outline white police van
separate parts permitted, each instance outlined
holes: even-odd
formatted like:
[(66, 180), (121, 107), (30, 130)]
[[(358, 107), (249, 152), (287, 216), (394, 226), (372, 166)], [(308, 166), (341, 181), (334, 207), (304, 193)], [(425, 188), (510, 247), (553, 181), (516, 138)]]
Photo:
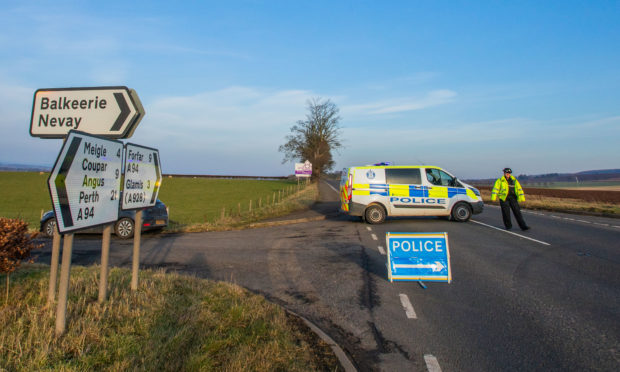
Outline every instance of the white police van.
[(460, 222), (468, 221), (473, 214), (481, 213), (484, 205), (479, 191), (472, 186), (466, 184), (439, 167), (431, 166), (398, 166), (381, 164), (346, 168), (342, 171), (340, 185), (341, 211), (353, 216), (360, 216), (369, 223), (374, 224), (382, 223), (387, 216), (445, 216)]

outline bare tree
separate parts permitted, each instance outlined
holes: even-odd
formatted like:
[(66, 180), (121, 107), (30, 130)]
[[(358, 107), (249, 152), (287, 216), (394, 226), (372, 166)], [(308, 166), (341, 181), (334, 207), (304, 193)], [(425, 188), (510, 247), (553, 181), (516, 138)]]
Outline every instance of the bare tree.
[(291, 129), (291, 134), (286, 137), (287, 142), (279, 147), (279, 151), (284, 153), (285, 156), (283, 162), (298, 160), (303, 161), (307, 160), (311, 162), (313, 167), (313, 171), (312, 178), (319, 178), (323, 172), (329, 171), (334, 165), (334, 161), (332, 157), (332, 151), (338, 150), (342, 146), (339, 138), (340, 134), (339, 122), (341, 118), (338, 116), (339, 110), (337, 106), (328, 99), (324, 102), (319, 98), (313, 98), (307, 102), (308, 113), (305, 120), (299, 120)]

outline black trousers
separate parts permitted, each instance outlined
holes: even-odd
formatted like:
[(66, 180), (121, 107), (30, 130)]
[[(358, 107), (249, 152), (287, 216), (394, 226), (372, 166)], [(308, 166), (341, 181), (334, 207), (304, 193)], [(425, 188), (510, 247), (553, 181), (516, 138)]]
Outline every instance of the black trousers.
[(520, 210), (520, 207), (516, 198), (511, 197), (507, 197), (505, 201), (500, 201), (500, 205), (504, 224), (507, 229), (511, 228), (512, 226), (510, 211), (512, 209), (518, 224), (521, 229), (527, 228), (527, 225), (524, 220)]

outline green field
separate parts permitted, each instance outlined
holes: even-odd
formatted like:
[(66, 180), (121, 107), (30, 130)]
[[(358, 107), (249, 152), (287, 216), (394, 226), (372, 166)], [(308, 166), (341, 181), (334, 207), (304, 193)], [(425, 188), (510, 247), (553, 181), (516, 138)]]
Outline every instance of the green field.
[[(263, 207), (268, 203), (273, 203), (274, 194), (277, 200), (280, 191), (282, 196), (285, 190), (292, 190), (297, 187), (296, 181), (282, 180), (252, 180), (175, 177), (167, 178), (163, 179), (159, 197), (169, 208), (170, 225), (175, 226), (180, 226), (203, 223), (211, 223), (220, 218), (224, 209), (227, 216), (238, 214), (240, 205), (242, 213), (248, 211), (252, 200), (253, 211), (257, 209), (259, 202)], [(0, 187), (3, 191), (3, 195), (0, 201), (0, 217), (19, 218), (27, 222), (31, 229), (38, 229), (41, 212), (52, 209), (47, 183), (48, 173), (28, 172), (0, 172)]]

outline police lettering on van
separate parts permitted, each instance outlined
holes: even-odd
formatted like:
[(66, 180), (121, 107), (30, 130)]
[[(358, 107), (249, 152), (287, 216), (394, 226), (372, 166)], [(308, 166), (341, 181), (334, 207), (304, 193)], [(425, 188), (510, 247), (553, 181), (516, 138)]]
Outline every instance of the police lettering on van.
[(483, 203), (479, 190), (457, 179), (441, 168), (432, 166), (397, 166), (381, 164), (377, 165), (345, 168), (342, 173), (340, 185), (341, 211), (354, 216), (360, 216), (370, 223), (374, 224), (383, 222), (387, 216), (447, 216), (456, 221), (465, 222), (474, 214), (481, 213), (483, 209)]

